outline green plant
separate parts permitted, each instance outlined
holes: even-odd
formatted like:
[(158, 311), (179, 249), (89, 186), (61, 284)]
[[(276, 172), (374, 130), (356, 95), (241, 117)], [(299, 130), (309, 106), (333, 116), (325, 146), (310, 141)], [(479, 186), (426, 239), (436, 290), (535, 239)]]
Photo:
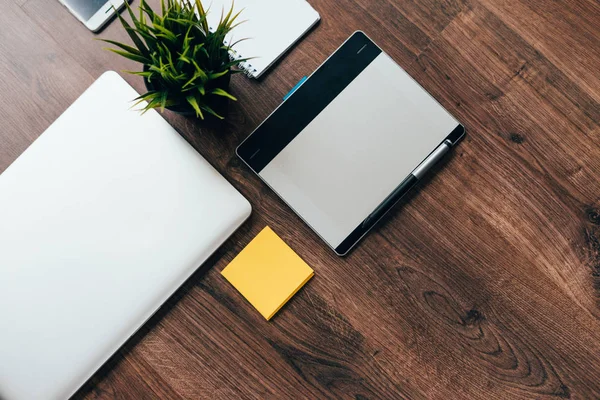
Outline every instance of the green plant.
[(144, 65), (143, 71), (123, 71), (131, 74), (142, 76), (147, 82), (148, 92), (138, 97), (136, 105), (144, 101), (148, 102), (142, 112), (154, 108), (192, 109), (197, 116), (203, 119), (205, 113), (211, 114), (218, 118), (224, 119), (213, 107), (225, 98), (236, 101), (235, 97), (228, 93), (229, 75), (240, 71), (231, 67), (248, 59), (230, 60), (229, 52), (240, 40), (228, 45), (224, 44), (226, 36), (239, 22), (235, 23), (240, 13), (233, 15), (233, 5), (226, 15), (222, 12), (220, 22), (214, 31), (210, 31), (207, 19), (207, 12), (199, 0), (161, 0), (161, 15), (155, 12), (144, 0), (140, 0), (139, 16), (135, 15), (130, 5), (126, 2), (132, 25), (117, 13), (119, 20), (136, 47), (112, 40), (100, 39), (117, 47), (108, 50)]

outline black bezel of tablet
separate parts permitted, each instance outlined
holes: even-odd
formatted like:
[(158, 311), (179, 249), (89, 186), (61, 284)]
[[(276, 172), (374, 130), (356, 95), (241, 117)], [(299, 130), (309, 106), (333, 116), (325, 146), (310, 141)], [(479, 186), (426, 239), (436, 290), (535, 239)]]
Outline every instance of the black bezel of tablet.
[[(324, 109), (383, 51), (361, 31), (357, 31), (348, 39), (288, 98), (240, 144), (236, 150), (238, 157), (243, 161), (260, 177), (261, 170), (272, 160)], [(339, 255), (345, 255), (378, 221), (379, 219), (360, 224), (338, 247), (334, 248), (323, 238), (326, 243)], [(454, 145), (465, 135), (465, 128), (460, 124), (445, 138)], [(389, 205), (382, 216), (393, 207), (395, 203)]]

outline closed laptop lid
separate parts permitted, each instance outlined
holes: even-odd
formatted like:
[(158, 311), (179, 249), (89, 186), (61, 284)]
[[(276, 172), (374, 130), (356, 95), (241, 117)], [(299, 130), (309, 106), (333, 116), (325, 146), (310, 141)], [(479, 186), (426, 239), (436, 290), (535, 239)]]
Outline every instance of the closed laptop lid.
[(36, 140), (0, 177), (0, 399), (49, 399), (70, 397), (239, 226), (250, 214), (250, 204), (154, 110), (143, 114), (131, 109), (131, 100), (139, 95), (115, 72), (106, 72)]

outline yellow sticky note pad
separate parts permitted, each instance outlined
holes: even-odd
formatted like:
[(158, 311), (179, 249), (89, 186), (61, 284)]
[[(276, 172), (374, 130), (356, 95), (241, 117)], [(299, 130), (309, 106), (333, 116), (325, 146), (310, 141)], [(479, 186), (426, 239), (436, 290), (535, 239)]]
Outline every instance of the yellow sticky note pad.
[(233, 260), (221, 273), (267, 320), (271, 319), (276, 312), (314, 275), (314, 271), (274, 232), (269, 227), (265, 227)]

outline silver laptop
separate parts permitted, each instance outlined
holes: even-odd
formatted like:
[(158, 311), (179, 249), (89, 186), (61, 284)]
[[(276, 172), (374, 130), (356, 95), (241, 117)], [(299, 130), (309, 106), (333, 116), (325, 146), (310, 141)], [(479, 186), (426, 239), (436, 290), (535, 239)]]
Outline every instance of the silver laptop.
[(250, 215), (251, 205), (154, 110), (143, 115), (130, 108), (137, 93), (116, 72), (106, 72), (0, 176), (0, 400), (64, 399), (71, 396)]

